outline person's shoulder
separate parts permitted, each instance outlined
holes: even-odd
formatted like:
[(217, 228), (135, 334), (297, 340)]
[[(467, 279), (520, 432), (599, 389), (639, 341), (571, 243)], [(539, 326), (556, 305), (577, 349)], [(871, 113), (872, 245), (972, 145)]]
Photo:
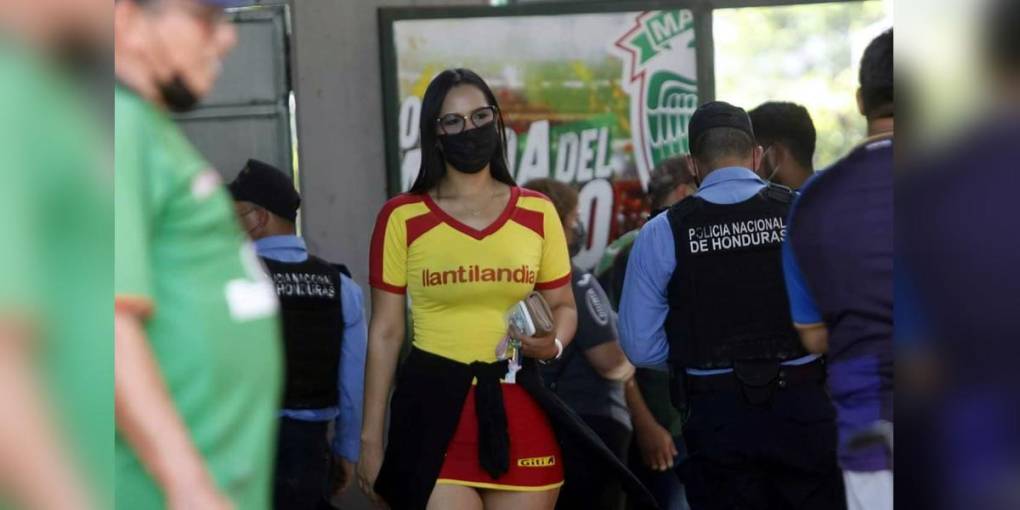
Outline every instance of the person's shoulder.
[(878, 166), (891, 166), (893, 153), (893, 138), (887, 137), (867, 140), (858, 145), (845, 155), (827, 168), (817, 173), (808, 180), (802, 188), (800, 194), (805, 195), (821, 193), (834, 183), (844, 179), (856, 179), (853, 175), (863, 168), (874, 168)]
[(628, 250), (633, 244), (640, 230), (641, 229), (634, 229), (622, 235), (607, 246), (594, 272), (600, 278), (611, 268), (617, 257), (622, 252)]
[(395, 209), (405, 205), (420, 204), (424, 204), (426, 195), (424, 194), (406, 192), (397, 195), (387, 200), (384, 204), (383, 209)]
[(409, 193), (402, 193), (387, 200), (383, 205), (378, 214), (379, 221), (384, 223), (394, 216), (402, 218), (408, 218), (422, 213), (428, 210), (425, 200), (425, 194)]
[(117, 85), (114, 92), (115, 112), (118, 122), (122, 119), (132, 119), (139, 118), (149, 113), (149, 106), (140, 96), (121, 85)]
[(118, 153), (123, 150), (140, 150), (150, 138), (150, 132), (153, 123), (149, 119), (152, 113), (148, 104), (136, 94), (122, 86), (117, 86), (114, 95), (115, 136)]
[(339, 276), (342, 291), (346, 293), (355, 293), (360, 296), (362, 289), (360, 285), (348, 275), (341, 272)]
[(646, 239), (650, 236), (670, 229), (669, 211), (657, 215), (648, 220), (637, 233), (635, 237), (635, 242), (639, 242), (643, 240), (642, 238)]
[(551, 199), (544, 194), (538, 191), (523, 187), (517, 187), (518, 192), (521, 199), (535, 199), (545, 201), (551, 203)]
[(640, 231), (640, 227), (629, 231), (622, 235), (614, 241), (607, 247), (607, 251), (612, 249), (614, 253), (619, 251), (633, 244), (634, 241), (637, 237)]
[(551, 212), (555, 214), (555, 207), (550, 198), (540, 192), (526, 188), (520, 187), (516, 188), (518, 194), (517, 205), (519, 207), (544, 213)]

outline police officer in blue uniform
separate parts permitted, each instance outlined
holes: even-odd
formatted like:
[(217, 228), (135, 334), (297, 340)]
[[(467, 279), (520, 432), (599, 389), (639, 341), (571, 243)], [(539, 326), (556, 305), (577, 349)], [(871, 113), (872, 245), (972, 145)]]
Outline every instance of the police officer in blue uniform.
[[(309, 253), (304, 238), (296, 234), (296, 222), (301, 198), (289, 176), (274, 166), (252, 158), (229, 186), (242, 227), (254, 241), (256, 251), (272, 278), (281, 305), (286, 375), (278, 436), (274, 491), (274, 510), (314, 510), (332, 507), (326, 501), (345, 491), (353, 479), (354, 467), (360, 455), (360, 432), (363, 410), (363, 387), (367, 341), (362, 292), (343, 266), (331, 264)], [(335, 425), (332, 445), (328, 440), (330, 421)]]
[(701, 105), (690, 119), (691, 161), (699, 182), (699, 191), (648, 222), (638, 237), (629, 260), (620, 309), (621, 345), (634, 365), (670, 371), (673, 399), (690, 414), (683, 433), (690, 459), (678, 468), (686, 483), (691, 509), (845, 509), (842, 477), (836, 461), (835, 412), (825, 388), (824, 360), (805, 351), (791, 322), (782, 269), (781, 248), (793, 191), (761, 180), (754, 171), (761, 163), (763, 149), (756, 144), (750, 120), (745, 110), (721, 101)]

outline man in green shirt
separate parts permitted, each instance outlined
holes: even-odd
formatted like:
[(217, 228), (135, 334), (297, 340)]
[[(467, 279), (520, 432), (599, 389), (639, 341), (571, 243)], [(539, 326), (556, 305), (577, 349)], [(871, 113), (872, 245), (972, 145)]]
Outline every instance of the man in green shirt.
[(6, 2), (0, 12), (0, 108), (5, 120), (0, 126), (0, 168), (4, 192), (0, 207), (0, 388), (3, 416), (0, 420), (0, 508), (73, 509), (105, 508), (112, 480), (113, 380), (112, 324), (108, 313), (112, 276), (112, 180), (101, 164), (101, 138), (94, 136), (98, 121), (87, 114), (64, 56), (71, 45), (81, 53), (100, 50), (107, 27), (101, 3), (89, 0)]
[(118, 0), (115, 4), (116, 110), (115, 240), (116, 416), (116, 507), (124, 509), (265, 509), (269, 507), (276, 427), (281, 387), (282, 365), (275, 291), (235, 220), (232, 204), (218, 177), (172, 122), (167, 110), (186, 111), (212, 89), (222, 58), (236, 42), (236, 33), (223, 14), (224, 0)]

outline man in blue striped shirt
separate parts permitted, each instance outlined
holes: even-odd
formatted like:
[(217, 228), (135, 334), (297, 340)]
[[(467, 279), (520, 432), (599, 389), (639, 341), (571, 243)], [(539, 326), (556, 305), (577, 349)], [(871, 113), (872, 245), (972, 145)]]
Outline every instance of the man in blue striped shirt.
[(822, 360), (804, 350), (791, 323), (779, 252), (785, 233), (785, 220), (793, 194), (789, 189), (768, 185), (752, 170), (760, 166), (763, 150), (756, 144), (750, 120), (743, 109), (719, 101), (702, 105), (690, 119), (691, 162), (700, 181), (699, 192), (646, 223), (631, 252), (620, 308), (620, 342), (634, 365), (672, 371), (674, 400), (691, 412), (683, 434), (691, 458), (681, 468), (692, 509), (724, 509), (845, 508), (842, 480), (835, 456), (836, 434), (833, 408), (825, 389)]

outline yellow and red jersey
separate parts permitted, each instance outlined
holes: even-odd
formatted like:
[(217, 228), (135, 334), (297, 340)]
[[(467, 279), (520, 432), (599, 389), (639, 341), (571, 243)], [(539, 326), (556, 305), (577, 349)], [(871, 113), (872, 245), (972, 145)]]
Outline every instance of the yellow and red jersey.
[(409, 293), (416, 347), (440, 356), (466, 363), (477, 361), (492, 362), (496, 360), (496, 347), (506, 332), (505, 313), (532, 290), (553, 289), (570, 283), (571, 266), (562, 225), (553, 204), (543, 194), (513, 186), (507, 208), (488, 228), (478, 230), (464, 224), (447, 214), (426, 194), (402, 194), (388, 201), (379, 213), (372, 240), (370, 256), (370, 283), (374, 288), (398, 294)]

